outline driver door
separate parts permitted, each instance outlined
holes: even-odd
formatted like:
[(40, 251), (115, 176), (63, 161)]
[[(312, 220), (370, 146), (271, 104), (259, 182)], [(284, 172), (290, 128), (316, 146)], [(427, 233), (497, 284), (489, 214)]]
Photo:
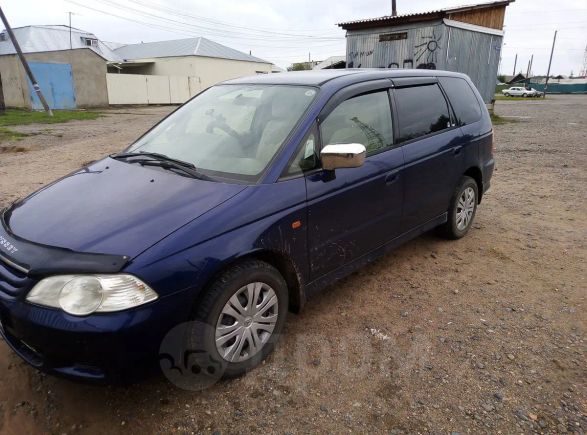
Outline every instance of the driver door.
[(318, 118), (322, 149), (326, 145), (338, 143), (362, 143), (367, 149), (367, 156), (362, 167), (337, 169), (333, 171), (319, 170), (306, 176), (308, 207), (308, 236), (311, 279), (316, 279), (379, 247), (399, 235), (402, 215), (403, 187), (402, 173), (404, 161), (401, 148), (394, 145), (392, 115), (389, 94), (390, 81), (383, 81), (365, 88), (363, 83), (355, 92), (344, 90), (344, 99), (334, 107), (330, 107)]

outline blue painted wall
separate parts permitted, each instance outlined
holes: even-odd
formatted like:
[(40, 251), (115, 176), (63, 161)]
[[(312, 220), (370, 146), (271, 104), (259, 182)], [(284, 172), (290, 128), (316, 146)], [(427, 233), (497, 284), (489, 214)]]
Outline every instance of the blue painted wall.
[[(76, 109), (76, 101), (71, 64), (34, 62), (29, 62), (29, 65), (51, 109)], [(28, 82), (32, 109), (36, 110), (43, 110), (43, 107), (29, 80)]]

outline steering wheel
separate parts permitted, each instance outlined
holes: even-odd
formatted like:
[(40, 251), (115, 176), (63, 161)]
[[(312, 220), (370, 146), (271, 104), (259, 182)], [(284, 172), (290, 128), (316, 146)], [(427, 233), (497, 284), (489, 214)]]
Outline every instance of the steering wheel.
[(207, 125), (206, 130), (207, 133), (212, 134), (216, 128), (226, 133), (230, 136), (236, 139), (240, 139), (240, 134), (229, 126), (226, 122), (225, 118), (221, 115), (218, 115)]

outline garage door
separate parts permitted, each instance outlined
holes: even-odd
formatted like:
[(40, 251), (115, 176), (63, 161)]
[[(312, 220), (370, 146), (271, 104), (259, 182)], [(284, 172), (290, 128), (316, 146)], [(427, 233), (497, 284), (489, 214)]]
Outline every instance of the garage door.
[[(76, 109), (76, 102), (71, 64), (53, 63), (29, 62), (29, 65), (51, 109)], [(29, 89), (31, 101), (31, 105), (34, 110), (42, 110), (43, 107), (29, 80)]]

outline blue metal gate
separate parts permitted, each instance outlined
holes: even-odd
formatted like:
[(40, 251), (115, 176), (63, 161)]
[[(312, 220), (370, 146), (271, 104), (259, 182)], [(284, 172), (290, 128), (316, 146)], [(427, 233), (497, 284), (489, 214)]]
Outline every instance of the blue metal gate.
[[(33, 62), (28, 63), (51, 109), (76, 109), (76, 100), (73, 82), (72, 68), (70, 64)], [(43, 107), (29, 80), (29, 89), (32, 108), (35, 110), (42, 110)]]

